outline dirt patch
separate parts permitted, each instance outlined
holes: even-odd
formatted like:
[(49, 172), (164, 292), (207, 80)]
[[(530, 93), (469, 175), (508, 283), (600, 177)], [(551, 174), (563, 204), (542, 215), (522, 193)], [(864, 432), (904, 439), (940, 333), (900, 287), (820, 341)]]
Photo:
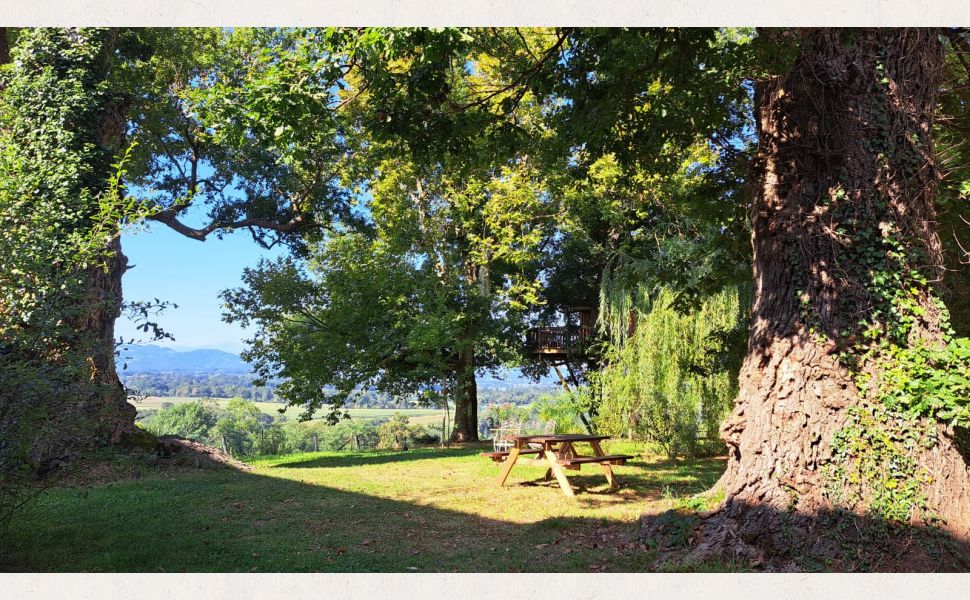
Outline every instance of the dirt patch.
[(116, 448), (104, 448), (88, 452), (64, 464), (36, 484), (42, 487), (85, 487), (138, 479), (150, 475), (158, 475), (176, 477), (186, 473), (209, 469), (232, 469), (242, 471), (252, 470), (251, 466), (230, 456), (218, 449), (195, 441), (175, 436), (164, 436), (152, 439), (152, 445), (142, 444), (124, 449)]
[(164, 460), (168, 460), (179, 466), (193, 466), (197, 468), (227, 467), (238, 470), (247, 471), (252, 470), (252, 466), (236, 459), (218, 449), (199, 442), (176, 436), (163, 436), (158, 438), (159, 454)]
[(698, 512), (686, 509), (673, 509), (660, 514), (646, 514), (641, 517), (640, 541), (659, 552), (654, 568), (663, 568), (664, 564), (676, 566), (678, 571), (707, 566), (711, 570), (731, 569), (778, 572), (965, 572), (970, 566), (970, 543), (937, 528), (891, 523), (865, 516), (841, 512), (823, 512), (812, 515), (779, 513), (769, 515), (774, 519), (770, 534), (756, 536), (745, 530), (729, 531), (733, 546), (712, 552), (701, 543), (703, 523), (716, 512)]

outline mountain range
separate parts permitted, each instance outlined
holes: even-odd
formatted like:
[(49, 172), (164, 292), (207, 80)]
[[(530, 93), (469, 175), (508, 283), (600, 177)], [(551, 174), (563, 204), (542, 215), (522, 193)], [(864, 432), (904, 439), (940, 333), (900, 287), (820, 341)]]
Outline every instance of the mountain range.
[[(116, 360), (119, 373), (124, 374), (160, 373), (207, 374), (246, 374), (251, 372), (251, 367), (236, 354), (214, 349), (198, 349), (179, 351), (159, 346), (147, 344), (126, 346)], [(501, 372), (501, 378), (486, 374), (478, 376), (479, 389), (504, 389), (539, 386), (548, 387), (556, 384), (556, 379), (550, 376), (537, 383), (523, 376), (517, 371), (508, 369)]]
[(146, 373), (164, 373), (168, 372), (202, 374), (245, 374), (251, 372), (251, 367), (236, 354), (214, 349), (199, 349), (180, 351), (154, 345), (133, 345), (123, 348), (116, 360), (118, 371), (125, 374)]

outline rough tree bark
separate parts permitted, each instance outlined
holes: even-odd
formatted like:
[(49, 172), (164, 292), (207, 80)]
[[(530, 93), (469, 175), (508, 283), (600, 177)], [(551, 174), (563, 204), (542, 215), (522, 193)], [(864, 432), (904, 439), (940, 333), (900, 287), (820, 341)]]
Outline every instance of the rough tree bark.
[[(37, 360), (64, 360), (64, 354), (75, 356), (85, 365), (75, 375), (73, 391), (50, 398), (53, 413), (62, 417), (69, 425), (60, 430), (65, 448), (98, 444), (144, 441), (134, 423), (136, 411), (127, 401), (127, 395), (115, 369), (115, 322), (120, 314), (123, 300), (121, 282), (128, 261), (121, 251), (120, 225), (101, 222), (99, 201), (80, 201), (72, 208), (80, 216), (69, 221), (71, 228), (108, 227), (104, 234), (114, 234), (105, 243), (100, 258), (103, 265), (93, 265), (82, 272), (82, 286), (64, 301), (72, 304), (68, 321), (71, 331), (63, 337), (63, 350)], [(15, 75), (25, 82), (43, 74), (42, 67), (53, 67), (58, 77), (77, 78), (76, 70), (85, 70), (84, 84), (91, 86), (87, 91), (96, 101), (81, 110), (69, 105), (62, 107), (63, 115), (52, 110), (34, 112), (29, 97), (13, 97), (14, 109), (28, 121), (33, 118), (36, 130), (53, 129), (64, 126), (58, 119), (71, 121), (68, 146), (58, 149), (66, 153), (78, 152), (87, 162), (74, 178), (64, 182), (78, 198), (98, 198), (110, 191), (108, 182), (118, 155), (125, 146), (129, 101), (123, 93), (96, 94), (97, 85), (109, 78), (118, 45), (124, 31), (116, 29), (84, 33), (69, 28), (44, 30), (37, 34), (53, 45), (89, 44), (97, 56), (87, 60), (66, 57), (58, 52), (38, 51), (35, 44), (26, 49), (32, 62)], [(49, 167), (63, 160), (41, 141), (29, 140), (18, 150), (27, 154), (27, 160), (41, 161), (37, 168)], [(35, 93), (50, 94), (46, 87), (60, 85), (42, 79), (36, 82)], [(54, 202), (54, 191), (44, 190), (37, 202)], [(67, 235), (71, 233), (66, 226), (58, 226), (59, 231), (42, 235)]]
[(451, 437), (451, 442), (471, 442), (478, 441), (478, 408), (477, 385), (475, 373), (475, 354), (473, 346), (468, 345), (461, 351), (458, 362), (455, 400), (456, 404), (454, 420), (454, 427)]
[[(151, 444), (151, 440), (134, 423), (137, 410), (127, 400), (127, 393), (117, 373), (115, 362), (115, 324), (121, 313), (123, 303), (122, 280), (128, 261), (121, 248), (120, 230), (120, 226), (113, 228), (114, 235), (104, 247), (105, 266), (92, 268), (87, 271), (87, 294), (84, 313), (74, 322), (81, 343), (88, 344), (91, 389), (92, 393), (82, 404), (85, 414), (93, 419), (96, 439), (99, 443), (119, 444), (142, 443)], [(107, 97), (96, 123), (90, 123), (103, 167), (113, 163), (126, 144), (126, 130), (129, 119), (129, 99), (123, 95), (112, 94)], [(96, 76), (108, 78), (111, 68), (116, 46), (124, 34), (123, 30), (112, 28), (102, 49), (105, 58), (102, 63), (102, 70)], [(99, 168), (102, 181), (110, 174), (109, 168)]]
[[(855, 340), (847, 335), (872, 308), (864, 282), (853, 277), (847, 264), (853, 231), (843, 234), (839, 215), (853, 214), (855, 231), (877, 230), (892, 220), (902, 229), (898, 237), (923, 250), (930, 259), (926, 271), (931, 281), (939, 278), (940, 242), (934, 228), (933, 194), (939, 177), (934, 158), (932, 127), (942, 54), (938, 32), (929, 30), (804, 30), (779, 43), (800, 43), (800, 52), (789, 73), (759, 82), (755, 90), (759, 147), (754, 167), (755, 192), (752, 210), (755, 288), (748, 352), (740, 373), (740, 389), (734, 410), (721, 429), (729, 451), (727, 469), (717, 485), (726, 493), (724, 504), (703, 519), (694, 556), (702, 558), (717, 555), (763, 556), (795, 551), (799, 542), (811, 545), (822, 515), (834, 508), (826, 494), (825, 467), (832, 458), (832, 439), (846, 422), (848, 409), (863, 402), (851, 374), (835, 357)], [(945, 527), (965, 540), (970, 534), (970, 474), (949, 433), (941, 426), (939, 442), (932, 449), (913, 451), (918, 464), (933, 477), (925, 490), (930, 509), (945, 518)], [(912, 335), (936, 342), (940, 337), (941, 314), (924, 290), (918, 301), (925, 313)], [(863, 371), (876, 372), (876, 365), (865, 364)]]
[(7, 29), (6, 27), (0, 27), (0, 65), (7, 64), (9, 61), (9, 47)]
[(88, 284), (88, 308), (74, 326), (88, 346), (90, 373), (91, 393), (82, 404), (83, 414), (92, 419), (96, 440), (102, 443), (123, 444), (147, 440), (135, 425), (136, 409), (127, 400), (127, 392), (120, 380), (115, 366), (115, 323), (120, 314), (123, 301), (122, 277), (127, 267), (127, 258), (122, 252), (120, 238), (116, 237), (107, 247), (107, 269), (92, 269), (87, 272)]

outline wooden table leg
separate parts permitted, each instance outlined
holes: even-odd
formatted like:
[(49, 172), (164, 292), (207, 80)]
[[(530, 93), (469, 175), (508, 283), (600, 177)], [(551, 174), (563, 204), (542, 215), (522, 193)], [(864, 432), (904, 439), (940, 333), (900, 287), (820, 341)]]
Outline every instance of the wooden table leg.
[(512, 447), (506, 460), (498, 479), (498, 483), (500, 487), (503, 486), (520, 453), (520, 449), (517, 447)]
[(574, 497), (575, 495), (573, 490), (564, 472), (558, 462), (558, 456), (551, 450), (547, 449), (543, 451), (545, 456), (550, 465), (550, 468), (556, 477), (559, 484), (564, 494), (568, 497)]
[[(599, 463), (608, 481), (610, 491), (615, 490), (619, 487), (618, 482), (612, 470), (611, 465), (604, 463)], [(590, 442), (596, 456), (605, 456), (603, 451), (598, 440), (592, 440)]]

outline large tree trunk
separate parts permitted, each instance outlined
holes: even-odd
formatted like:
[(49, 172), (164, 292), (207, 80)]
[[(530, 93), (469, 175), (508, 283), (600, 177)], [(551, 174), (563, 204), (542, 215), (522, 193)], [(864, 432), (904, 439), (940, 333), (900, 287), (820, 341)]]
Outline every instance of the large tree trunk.
[(88, 346), (87, 353), (89, 357), (91, 393), (81, 405), (83, 413), (95, 423), (93, 430), (98, 441), (114, 444), (131, 442), (139, 431), (134, 424), (136, 410), (127, 400), (127, 393), (118, 376), (115, 361), (115, 323), (120, 314), (123, 301), (122, 278), (127, 266), (127, 259), (121, 249), (120, 237), (116, 237), (106, 248), (108, 254), (107, 269), (96, 268), (88, 271), (88, 308), (75, 326), (81, 335), (80, 339)]
[[(67, 236), (77, 232), (82, 239), (102, 239), (112, 233), (94, 264), (82, 271), (81, 283), (76, 289), (72, 279), (59, 298), (53, 298), (54, 312), (39, 318), (62, 319), (70, 326), (70, 332), (59, 332), (44, 355), (32, 359), (58, 369), (65, 387), (45, 396), (51, 419), (59, 422), (49, 430), (49, 447), (69, 449), (89, 445), (150, 442), (134, 425), (135, 412), (116, 373), (114, 327), (123, 303), (121, 280), (128, 262), (121, 250), (119, 225), (110, 221), (123, 215), (101, 216), (101, 201), (114, 192), (108, 184), (125, 144), (129, 102), (125, 94), (96, 92), (109, 77), (122, 33), (117, 29), (81, 32), (70, 29), (34, 30), (24, 46), (25, 58), (16, 68), (20, 92), (11, 98), (19, 126), (28, 132), (19, 149), (28, 165), (36, 162), (36, 169), (52, 168), (65, 160), (60, 154), (82, 156), (84, 166), (49, 185), (69, 187), (74, 204), (64, 208), (63, 221), (54, 221), (49, 230), (36, 235)], [(37, 110), (30, 99), (38, 96), (58, 101), (52, 90), (63, 83), (46, 80), (45, 66), (58, 77), (74, 82), (79, 71), (85, 74), (81, 80), (97, 103), (89, 105), (65, 105), (55, 109)], [(32, 137), (33, 131), (58, 130), (66, 121), (68, 129), (61, 147), (51, 147), (51, 136), (41, 139)], [(36, 205), (54, 204), (61, 189), (39, 189)], [(63, 49), (81, 45), (93, 55), (77, 52), (69, 54)]]
[[(860, 319), (874, 316), (872, 269), (859, 268), (861, 240), (866, 234), (880, 240), (888, 222), (897, 227), (888, 237), (923, 251), (923, 270), (930, 282), (939, 279), (940, 243), (935, 231), (932, 198), (938, 177), (932, 145), (932, 125), (942, 52), (937, 32), (924, 30), (811, 30), (778, 43), (800, 43), (800, 53), (788, 75), (760, 82), (755, 89), (759, 146), (755, 167), (752, 227), (755, 290), (748, 352), (740, 374), (740, 389), (735, 408), (721, 430), (729, 450), (727, 469), (718, 484), (727, 498), (718, 510), (704, 518), (695, 555), (798, 556), (800, 552), (839, 553), (821, 533), (833, 514), (853, 514), (876, 520), (864, 490), (851, 501), (840, 500), (833, 474), (833, 442), (837, 433), (874, 401), (862, 398), (853, 376), (863, 372), (878, 378), (879, 367), (867, 357), (853, 367), (837, 355), (858, 348)], [(970, 537), (970, 474), (947, 429), (924, 419), (905, 426), (939, 429), (939, 441), (929, 449), (899, 447), (929, 476), (922, 487), (929, 509), (944, 518), (946, 529), (959, 536)], [(942, 313), (932, 301), (930, 286), (924, 286), (915, 300), (926, 315), (916, 321), (907, 339), (939, 343)], [(924, 522), (914, 510), (912, 524)]]
[(0, 27), (0, 65), (7, 64), (9, 61), (9, 45), (7, 29), (6, 27)]
[(454, 427), (451, 437), (451, 442), (469, 442), (478, 441), (478, 408), (477, 385), (475, 373), (475, 360), (474, 347), (469, 345), (461, 351), (458, 364), (455, 400), (456, 404), (454, 422)]

